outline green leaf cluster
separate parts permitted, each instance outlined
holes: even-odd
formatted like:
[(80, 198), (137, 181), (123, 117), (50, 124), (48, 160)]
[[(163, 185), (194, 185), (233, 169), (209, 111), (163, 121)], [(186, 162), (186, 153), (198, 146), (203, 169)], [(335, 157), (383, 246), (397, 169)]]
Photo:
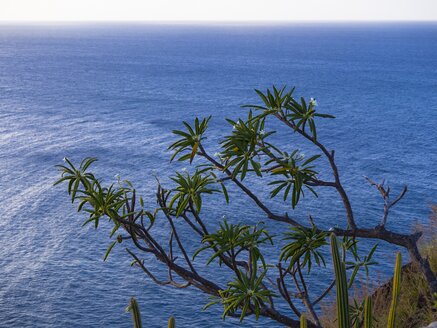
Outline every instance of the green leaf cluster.
[(269, 183), (269, 185), (276, 186), (271, 192), (271, 198), (275, 197), (283, 190), (283, 201), (287, 200), (291, 190), (291, 202), (292, 208), (295, 208), (302, 196), (304, 196), (304, 188), (308, 190), (317, 196), (317, 194), (311, 185), (311, 182), (316, 178), (318, 173), (314, 170), (314, 166), (310, 164), (321, 156), (319, 155), (314, 155), (307, 159), (298, 152), (297, 149), (290, 154), (283, 152), (280, 160), (274, 159), (269, 160), (266, 164), (269, 164), (273, 162), (279, 163), (278, 167), (272, 170), (272, 175), (281, 179)]
[(281, 261), (289, 262), (289, 268), (292, 268), (299, 260), (299, 265), (303, 268), (307, 266), (308, 268), (308, 273), (310, 273), (313, 261), (314, 260), (318, 266), (322, 265), (327, 266), (323, 255), (319, 249), (323, 246), (327, 245), (327, 234), (324, 232), (319, 232), (317, 228), (314, 225), (312, 228), (298, 227), (292, 227), (290, 232), (287, 232), (284, 239), (291, 242), (282, 247), (280, 257)]
[[(257, 226), (252, 226), (237, 224), (229, 224), (225, 218), (216, 233), (207, 235), (202, 239), (202, 243), (207, 244), (197, 251), (194, 256), (201, 252), (209, 249), (215, 252), (208, 260), (208, 265), (218, 257), (220, 265), (225, 258), (231, 262), (236, 273), (235, 279), (227, 284), (227, 289), (219, 291), (219, 297), (212, 300), (205, 308), (218, 303), (222, 304), (224, 308), (223, 318), (241, 311), (240, 318), (241, 322), (248, 313), (255, 313), (257, 319), (259, 317), (263, 302), (269, 302), (269, 298), (276, 295), (263, 285), (263, 280), (267, 272), (267, 265), (260, 249), (260, 245), (267, 243), (273, 244), (273, 240), (266, 230)], [(238, 257), (245, 252), (249, 259), (248, 263), (250, 267), (243, 270), (239, 269), (237, 265)], [(258, 275), (259, 269), (258, 262), (261, 262), (262, 272)]]
[(170, 160), (172, 160), (180, 154), (181, 155), (177, 160), (182, 161), (189, 160), (191, 164), (193, 160), (196, 155), (200, 145), (201, 141), (205, 138), (203, 135), (208, 127), (208, 123), (211, 117), (211, 116), (200, 121), (198, 118), (195, 118), (194, 126), (193, 127), (184, 121), (182, 122), (186, 129), (185, 131), (181, 130), (173, 130), (173, 134), (180, 136), (181, 138), (169, 146), (169, 149), (174, 151), (173, 155)]
[(260, 228), (256, 226), (252, 227), (247, 225), (228, 223), (226, 219), (224, 219), (219, 228), (214, 234), (205, 235), (202, 239), (202, 243), (206, 245), (196, 251), (193, 257), (195, 257), (201, 252), (209, 249), (214, 250), (214, 254), (208, 260), (207, 264), (210, 264), (214, 259), (219, 258), (219, 263), (222, 264), (221, 257), (224, 256), (236, 260), (239, 255), (244, 251), (250, 252), (251, 259), (251, 263), (256, 263), (259, 259), (262, 263), (264, 268), (266, 268), (266, 263), (259, 247), (260, 245), (268, 242), (273, 245), (273, 241), (272, 238), (264, 228)]
[(233, 127), (232, 133), (224, 138), (224, 139), (221, 143), (222, 151), (220, 155), (225, 159), (225, 165), (224, 169), (232, 168), (232, 177), (234, 178), (240, 175), (240, 179), (243, 180), (250, 169), (257, 174), (260, 178), (262, 175), (261, 169), (260, 156), (265, 148), (271, 145), (270, 144), (266, 144), (265, 139), (275, 132), (273, 131), (266, 133), (264, 130), (265, 120), (254, 119), (250, 111), (247, 121), (240, 120), (236, 121), (228, 119), (227, 120)]
[[(175, 209), (176, 212), (176, 216), (180, 216), (187, 208), (191, 204), (193, 204), (195, 209), (198, 213), (201, 211), (202, 203), (202, 194), (210, 194), (218, 192), (220, 191), (211, 187), (213, 184), (217, 184), (217, 180), (209, 174), (202, 174), (205, 172), (197, 170), (192, 176), (188, 172), (182, 173), (177, 172), (175, 177), (170, 178), (176, 183), (176, 187), (173, 190), (173, 195), (170, 201), (169, 206), (170, 209)], [(174, 207), (175, 202), (176, 204), (175, 208)]]
[[(56, 165), (61, 173), (61, 178), (55, 182), (55, 185), (64, 182), (68, 182), (68, 192), (71, 196), (72, 202), (79, 201), (78, 212), (84, 212), (88, 213), (88, 217), (84, 222), (83, 226), (93, 222), (95, 228), (98, 228), (101, 219), (106, 217), (114, 225), (110, 233), (110, 237), (114, 236), (121, 226), (120, 220), (124, 220), (128, 217), (133, 217), (137, 218), (145, 216), (150, 220), (150, 225), (154, 224), (157, 212), (152, 213), (144, 210), (143, 198), (140, 198), (140, 204), (141, 208), (138, 212), (129, 207), (129, 203), (135, 193), (135, 190), (130, 182), (126, 180), (122, 183), (112, 184), (105, 186), (91, 173), (87, 172), (88, 168), (97, 160), (94, 158), (86, 158), (80, 163), (79, 168), (75, 166), (70, 159), (64, 158), (66, 165)], [(105, 261), (114, 247), (117, 243), (121, 243), (123, 239), (119, 235), (116, 241), (111, 242), (104, 256)]]
[(267, 271), (262, 272), (258, 277), (254, 274), (248, 275), (242, 271), (240, 271), (240, 275), (233, 281), (228, 283), (228, 288), (219, 292), (221, 300), (220, 301), (224, 307), (223, 318), (229, 315), (234, 315), (239, 310), (241, 310), (240, 321), (242, 321), (247, 314), (253, 312), (258, 320), (263, 303), (269, 303), (269, 298), (275, 296), (274, 293), (264, 287), (262, 283)]
[(353, 269), (349, 282), (348, 287), (350, 288), (352, 285), (360, 268), (364, 268), (367, 277), (369, 274), (369, 266), (379, 264), (372, 259), (375, 252), (379, 244), (375, 244), (369, 252), (369, 253), (362, 258), (358, 253), (357, 244), (356, 240), (349, 249), (354, 257), (354, 261), (346, 261), (345, 263), (347, 269)]
[(291, 123), (296, 131), (299, 129), (305, 133), (308, 126), (314, 142), (317, 140), (317, 133), (315, 121), (315, 117), (326, 118), (335, 118), (333, 115), (318, 113), (315, 108), (317, 106), (316, 101), (312, 98), (308, 103), (302, 96), (298, 101), (293, 97), (294, 87), (289, 92), (285, 92), (286, 86), (280, 89), (273, 86), (271, 91), (269, 88), (265, 93), (259, 90), (255, 90), (263, 102), (265, 106), (253, 105), (247, 105), (243, 106), (263, 111), (262, 117), (270, 115), (277, 115), (281, 118)]

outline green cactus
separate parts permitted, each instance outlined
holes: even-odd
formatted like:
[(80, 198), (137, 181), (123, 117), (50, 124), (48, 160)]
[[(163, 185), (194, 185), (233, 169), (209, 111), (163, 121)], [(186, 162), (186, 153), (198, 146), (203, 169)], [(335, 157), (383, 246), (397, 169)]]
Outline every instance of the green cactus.
[(336, 238), (335, 234), (331, 234), (330, 238), (331, 244), (331, 249), (336, 281), (337, 312), (337, 320), (339, 328), (350, 328), (349, 303), (348, 296), (348, 292), (345, 263), (341, 260), (339, 252)]
[[(130, 302), (127, 308), (126, 307), (126, 312), (131, 312), (134, 325), (134, 328), (142, 328), (141, 316), (138, 304), (135, 298), (131, 298)], [(174, 316), (170, 316), (168, 320), (168, 328), (175, 328), (175, 320)]]
[(138, 304), (135, 298), (131, 298), (129, 305), (125, 310), (131, 312), (132, 316), (133, 324), (134, 324), (134, 328), (142, 328), (141, 316)]
[(396, 315), (396, 310), (398, 302), (400, 290), (401, 278), (402, 261), (402, 257), (400, 252), (398, 252), (396, 257), (396, 261), (394, 273), (392, 290), (393, 290), (392, 296), (392, 300), (389, 314), (387, 327), (389, 328), (393, 328), (395, 327)]
[(307, 321), (305, 315), (306, 314), (302, 314), (300, 318), (300, 328), (307, 328)]
[(373, 307), (372, 300), (371, 296), (367, 296), (365, 300), (364, 307), (364, 328), (372, 328), (373, 322)]
[[(330, 238), (332, 255), (336, 279), (337, 301), (337, 319), (339, 328), (350, 328), (350, 321), (351, 323), (349, 312), (348, 291), (345, 264), (340, 257), (336, 238), (335, 234), (331, 234)], [(389, 314), (387, 328), (395, 328), (396, 312), (400, 292), (402, 261), (401, 253), (397, 252), (393, 283), (393, 292), (392, 301)], [(371, 296), (367, 296), (364, 303), (364, 328), (371, 328), (373, 324), (373, 306)]]
[(170, 316), (170, 317), (168, 321), (168, 328), (175, 328), (175, 320), (174, 316)]

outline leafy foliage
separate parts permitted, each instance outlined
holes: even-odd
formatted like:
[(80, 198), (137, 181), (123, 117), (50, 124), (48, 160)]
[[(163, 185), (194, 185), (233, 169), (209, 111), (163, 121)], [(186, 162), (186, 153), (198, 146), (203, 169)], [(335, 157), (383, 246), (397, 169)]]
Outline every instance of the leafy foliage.
[(64, 158), (65, 165), (56, 165), (61, 173), (61, 178), (54, 183), (55, 186), (65, 181), (68, 181), (68, 188), (67, 186), (68, 193), (71, 197), (72, 202), (74, 202), (81, 183), (86, 189), (91, 188), (91, 181), (95, 180), (94, 176), (86, 171), (91, 164), (97, 160), (96, 158), (85, 158), (80, 164), (79, 168), (76, 168), (68, 158)]
[(350, 315), (351, 323), (354, 328), (358, 328), (361, 327), (362, 320), (364, 316), (364, 303), (365, 301), (363, 300), (359, 303), (355, 298), (352, 305), (351, 303), (349, 311)]
[[(289, 267), (291, 268), (299, 261), (299, 265), (303, 268), (308, 266), (308, 273), (310, 273), (312, 265), (312, 260), (314, 260), (319, 267), (322, 264), (326, 266), (325, 260), (323, 255), (319, 250), (320, 247), (328, 244), (326, 240), (327, 236), (327, 233), (318, 231), (314, 225), (312, 228), (296, 227), (292, 227), (290, 232), (286, 233), (285, 240), (290, 240), (291, 242), (282, 247), (282, 251), (280, 256), (280, 260), (285, 262), (289, 261)], [(301, 259), (303, 259), (301, 263)]]
[(291, 99), (290, 103), (286, 107), (287, 110), (286, 117), (289, 118), (294, 125), (296, 130), (301, 128), (304, 133), (307, 123), (315, 141), (317, 138), (317, 134), (315, 122), (315, 117), (328, 118), (334, 118), (334, 116), (326, 114), (317, 113), (315, 109), (316, 103), (314, 100), (310, 101), (308, 105), (305, 100), (302, 96), (299, 102), (293, 99)]
[(263, 111), (262, 116), (272, 115), (278, 115), (290, 121), (296, 131), (300, 130), (304, 133), (307, 125), (308, 125), (314, 141), (317, 141), (317, 134), (315, 122), (315, 117), (326, 118), (335, 118), (333, 115), (318, 113), (315, 108), (318, 105), (314, 98), (307, 103), (302, 96), (299, 101), (294, 99), (293, 94), (295, 88), (291, 89), (288, 93), (284, 93), (285, 89), (285, 85), (282, 89), (278, 89), (273, 85), (273, 92), (268, 90), (264, 93), (259, 90), (255, 90), (263, 102), (265, 106), (253, 105), (245, 105), (244, 107), (252, 108)]
[(354, 268), (350, 277), (348, 287), (350, 288), (352, 285), (360, 268), (364, 268), (366, 276), (370, 275), (369, 274), (369, 266), (378, 264), (378, 262), (371, 260), (379, 244), (375, 244), (369, 252), (369, 253), (362, 258), (358, 255), (357, 245), (356, 241), (350, 248), (351, 252), (353, 255), (355, 261), (346, 261), (345, 263), (348, 269)]
[(193, 204), (196, 211), (200, 213), (202, 204), (202, 194), (210, 194), (220, 192), (210, 186), (216, 183), (216, 179), (206, 174), (204, 174), (200, 171), (196, 170), (194, 174), (191, 176), (188, 172), (182, 173), (177, 172), (175, 177), (171, 178), (177, 185), (173, 191), (175, 192), (169, 204), (169, 208), (173, 208), (173, 205), (177, 202), (176, 209), (176, 216), (180, 216), (184, 212), (188, 205)]
[[(105, 217), (113, 224), (113, 228), (110, 233), (110, 238), (114, 236), (121, 226), (120, 222), (128, 217), (135, 217), (135, 219), (146, 217), (150, 220), (150, 226), (154, 223), (158, 210), (156, 210), (152, 213), (143, 209), (144, 206), (142, 198), (140, 198), (141, 210), (134, 213), (129, 206), (129, 202), (135, 193), (135, 190), (130, 182), (125, 180), (122, 184), (119, 180), (118, 185), (110, 184), (109, 187), (103, 186), (99, 180), (92, 173), (86, 172), (96, 160), (95, 158), (85, 158), (77, 168), (70, 159), (65, 158), (66, 165), (59, 165), (57, 166), (61, 173), (61, 177), (54, 185), (64, 182), (68, 182), (68, 191), (72, 198), (72, 202), (79, 201), (78, 211), (88, 213), (88, 217), (83, 224), (83, 227), (89, 223), (94, 222), (94, 228), (98, 228), (100, 220)], [(115, 241), (111, 242), (104, 256), (105, 261), (116, 244), (123, 242), (120, 234)]]
[(260, 162), (256, 160), (267, 147), (265, 139), (275, 132), (273, 131), (265, 133), (264, 128), (265, 120), (254, 120), (251, 112), (250, 111), (248, 119), (245, 123), (243, 120), (234, 121), (229, 119), (226, 120), (234, 127), (231, 135), (225, 137), (221, 144), (222, 150), (221, 155), (225, 160), (225, 165), (224, 169), (232, 168), (232, 177), (235, 178), (239, 173), (241, 181), (242, 179), (243, 181), (249, 169), (249, 165), (260, 178), (262, 175)]
[(175, 152), (171, 158), (172, 161), (177, 155), (188, 151), (189, 153), (180, 156), (178, 160), (181, 161), (189, 160), (191, 164), (199, 148), (201, 142), (204, 138), (203, 135), (208, 127), (208, 123), (211, 117), (206, 118), (200, 121), (197, 117), (194, 122), (194, 127), (183, 121), (186, 131), (180, 130), (173, 130), (173, 133), (180, 136), (181, 138), (169, 146), (169, 148)]
[(273, 245), (273, 240), (266, 230), (262, 228), (260, 230), (257, 226), (253, 227), (247, 225), (235, 224), (229, 224), (225, 218), (216, 233), (205, 235), (202, 240), (202, 243), (207, 244), (194, 253), (193, 257), (197, 256), (200, 252), (210, 249), (214, 250), (215, 252), (208, 260), (207, 264), (209, 264), (218, 257), (225, 255), (235, 260), (240, 253), (244, 251), (250, 251), (252, 263), (256, 263), (259, 259), (266, 268), (266, 263), (262, 254), (259, 248), (260, 245), (269, 242)]
[(269, 303), (269, 298), (275, 296), (271, 291), (264, 288), (262, 284), (264, 278), (266, 274), (266, 270), (257, 277), (254, 273), (247, 277), (246, 272), (240, 271), (240, 274), (235, 279), (235, 280), (228, 283), (228, 288), (219, 292), (221, 298), (210, 303), (205, 307), (208, 307), (213, 304), (220, 303), (224, 306), (223, 318), (230, 315), (234, 315), (241, 308), (240, 321), (242, 321), (247, 314), (253, 311), (253, 312), (258, 320), (263, 303)]
[[(319, 154), (306, 159), (295, 150), (290, 155), (287, 153), (283, 153), (283, 158), (280, 162), (279, 160), (280, 166), (272, 170), (272, 176), (279, 176), (283, 179), (268, 183), (276, 187), (271, 193), (272, 198), (276, 196), (280, 191), (284, 190), (283, 197), (284, 201), (288, 198), (290, 190), (292, 187), (291, 200), (292, 208), (295, 208), (304, 192), (303, 187), (305, 187), (309, 190), (316, 196), (318, 195), (308, 183), (312, 181), (316, 177), (317, 173), (314, 169), (314, 166), (309, 164), (321, 156)], [(275, 160), (271, 160), (266, 163), (269, 164)]]
[[(172, 187), (164, 189), (158, 181), (157, 208), (145, 210), (143, 199), (136, 196), (136, 190), (128, 180), (106, 185), (88, 171), (96, 158), (85, 158), (77, 168), (67, 157), (64, 165), (58, 165), (62, 177), (54, 184), (65, 183), (72, 202), (78, 201), (78, 211), (88, 213), (84, 225), (92, 222), (97, 229), (102, 218), (107, 218), (112, 226), (110, 237), (114, 237), (104, 256), (105, 261), (115, 246), (125, 240), (131, 241), (136, 249), (152, 255), (146, 261), (127, 249), (134, 260), (131, 264), (141, 268), (155, 283), (183, 288), (193, 286), (213, 296), (213, 301), (206, 305), (222, 304), (224, 317), (239, 316), (241, 321), (250, 314), (267, 316), (281, 322), (297, 322), (279, 313), (284, 304), (289, 306), (302, 325), (320, 326), (315, 307), (335, 285), (337, 290), (338, 327), (348, 328), (352, 325), (370, 327), (372, 320), (372, 301), (368, 298), (361, 303), (356, 301), (349, 307), (348, 290), (352, 287), (360, 270), (369, 276), (369, 267), (377, 263), (373, 259), (377, 244), (363, 257), (358, 250), (357, 232), (349, 201), (341, 184), (334, 158), (334, 152), (327, 149), (318, 139), (316, 125), (319, 119), (334, 117), (317, 111), (317, 101), (312, 98), (308, 101), (301, 97), (297, 100), (293, 96), (294, 88), (287, 92), (284, 87), (279, 89), (274, 87), (264, 92), (255, 90), (263, 104), (242, 106), (251, 109), (245, 119), (226, 119), (233, 129), (221, 141), (217, 160), (209, 154), (204, 142), (211, 117), (200, 119), (196, 117), (192, 123), (183, 122), (184, 129), (172, 131), (179, 138), (168, 147), (173, 153), (170, 160), (186, 161), (195, 168), (189, 172), (177, 172), (171, 178)], [(312, 227), (306, 227), (296, 219), (272, 210), (250, 188), (251, 178), (244, 181), (248, 174), (260, 178), (270, 190), (271, 199), (281, 195), (284, 201), (290, 201), (293, 210), (308, 191), (317, 197), (317, 187), (334, 187), (339, 194), (345, 207), (350, 229), (342, 230), (345, 236), (340, 240), (332, 233), (330, 237), (331, 251), (336, 281), (317, 298), (311, 294), (301, 270), (306, 267), (309, 275), (314, 265), (326, 266), (323, 247), (327, 245), (328, 231), (320, 230), (312, 220)], [(225, 218), (217, 230), (211, 233), (201, 215), (204, 196), (222, 192), (228, 203), (227, 183), (232, 183), (258, 206), (268, 218), (280, 224), (287, 223), (294, 226), (285, 232), (279, 260), (272, 264), (264, 253), (269, 244), (274, 245), (274, 240), (262, 223), (252, 225), (229, 223)], [(319, 153), (306, 158), (298, 149), (281, 149), (269, 139), (276, 131), (266, 129), (271, 118), (278, 120), (294, 132), (312, 143)], [(204, 259), (196, 255), (208, 252), (206, 265), (218, 264), (221, 270), (227, 270), (226, 280), (216, 281), (200, 274), (196, 267)], [(321, 156), (325, 156), (332, 170), (333, 181), (321, 181), (315, 164)], [(164, 244), (161, 229), (158, 238), (151, 236), (159, 215), (165, 218), (169, 228), (169, 242)], [(167, 268), (168, 278), (155, 277), (146, 263), (149, 259), (155, 259)], [(184, 246), (186, 235), (177, 233), (183, 223), (191, 230), (190, 242), (201, 240), (201, 245), (194, 251)], [(379, 226), (378, 230), (365, 229), (366, 234), (388, 232)], [(309, 311), (304, 315), (294, 302), (300, 302)], [(280, 295), (283, 303), (277, 308), (274, 304)], [(395, 322), (393, 312), (389, 321)], [(273, 277), (273, 270), (279, 275)], [(396, 273), (400, 265), (397, 261)]]
[(252, 108), (263, 111), (269, 114), (280, 112), (289, 104), (292, 99), (292, 95), (295, 89), (296, 88), (292, 88), (289, 92), (285, 93), (286, 85), (280, 89), (277, 89), (274, 85), (271, 90), (267, 89), (266, 93), (256, 89), (255, 91), (264, 103), (264, 106), (256, 105), (245, 105), (242, 107)]

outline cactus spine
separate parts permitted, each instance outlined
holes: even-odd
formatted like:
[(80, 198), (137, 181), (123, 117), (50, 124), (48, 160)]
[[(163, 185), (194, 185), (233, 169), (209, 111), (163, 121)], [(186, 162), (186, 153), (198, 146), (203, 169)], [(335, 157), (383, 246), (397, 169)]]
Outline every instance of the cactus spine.
[(175, 328), (175, 320), (174, 316), (170, 316), (170, 317), (168, 321), (168, 328)]
[(393, 280), (392, 293), (392, 300), (389, 314), (387, 327), (389, 328), (393, 328), (395, 327), (396, 315), (396, 310), (398, 302), (400, 290), (401, 278), (401, 273), (402, 257), (400, 252), (398, 252), (396, 257), (396, 261)]
[(336, 238), (335, 234), (331, 234), (330, 239), (333, 264), (335, 272), (336, 284), (337, 313), (337, 320), (339, 328), (350, 328), (349, 306), (348, 297), (348, 293), (346, 273), (345, 264), (341, 260), (339, 252)]
[(131, 298), (130, 303), (127, 310), (131, 312), (132, 316), (133, 324), (134, 324), (134, 328), (142, 328), (142, 325), (140, 312), (138, 304), (135, 298)]

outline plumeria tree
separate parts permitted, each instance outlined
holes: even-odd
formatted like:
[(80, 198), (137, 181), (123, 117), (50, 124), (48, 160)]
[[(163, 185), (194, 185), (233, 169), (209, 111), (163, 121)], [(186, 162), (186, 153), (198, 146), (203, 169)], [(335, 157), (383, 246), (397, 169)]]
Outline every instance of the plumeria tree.
[[(192, 170), (176, 172), (168, 186), (157, 183), (156, 208), (147, 208), (131, 182), (119, 179), (118, 183), (106, 185), (89, 170), (96, 158), (86, 158), (78, 166), (68, 159), (59, 168), (62, 176), (57, 183), (66, 182), (71, 200), (78, 203), (78, 210), (87, 214), (85, 224), (91, 223), (98, 227), (102, 219), (108, 219), (113, 228), (110, 237), (114, 238), (105, 255), (105, 259), (116, 244), (125, 242), (133, 265), (141, 269), (154, 283), (179, 288), (196, 288), (212, 298), (206, 307), (220, 304), (223, 308), (223, 317), (236, 316), (241, 320), (250, 315), (267, 317), (290, 327), (299, 327), (299, 319), (304, 311), (308, 327), (321, 327), (317, 306), (329, 293), (336, 283), (333, 274), (325, 279), (332, 279), (325, 290), (310, 290), (307, 282), (316, 267), (326, 265), (324, 248), (328, 247), (328, 237), (333, 232), (341, 245), (341, 255), (346, 267), (349, 288), (353, 285), (360, 270), (367, 274), (368, 267), (376, 263), (373, 259), (376, 245), (364, 256), (358, 251), (359, 241), (367, 238), (381, 240), (398, 246), (407, 250), (412, 261), (418, 264), (427, 280), (431, 292), (437, 292), (437, 280), (426, 258), (422, 257), (416, 245), (422, 233), (403, 234), (387, 230), (386, 225), (390, 210), (406, 194), (407, 188), (393, 198), (389, 186), (367, 179), (381, 195), (383, 204), (382, 220), (374, 228), (364, 228), (356, 221), (350, 200), (343, 186), (333, 150), (328, 149), (317, 134), (317, 121), (327, 119), (334, 119), (332, 115), (319, 113), (315, 99), (294, 98), (294, 89), (289, 90), (273, 88), (264, 92), (256, 90), (260, 100), (259, 104), (242, 106), (247, 109), (246, 118), (228, 119), (230, 130), (222, 139), (219, 152), (211, 154), (205, 144), (210, 117), (182, 123), (181, 129), (173, 131), (176, 140), (168, 147), (173, 153), (171, 160), (187, 162), (192, 166)], [(334, 189), (344, 207), (344, 218), (338, 218), (341, 228), (321, 229), (313, 219), (306, 220), (283, 213), (266, 202), (249, 181), (262, 177), (270, 189), (270, 197), (288, 202), (293, 210), (307, 194), (317, 195), (320, 188)], [(231, 183), (261, 210), (266, 219), (283, 226), (283, 235), (272, 236), (263, 224), (232, 223), (224, 219), (217, 230), (205, 218), (203, 202), (205, 195), (217, 194), (225, 202), (229, 202), (228, 188)], [(279, 121), (291, 137), (308, 141), (315, 148), (315, 155), (306, 157), (298, 150), (273, 143), (271, 136), (277, 131), (271, 130), (273, 120)], [(165, 278), (152, 272), (150, 262), (154, 258), (167, 272)], [(329, 180), (322, 179), (316, 164), (324, 159), (331, 173), (323, 172), (323, 176), (331, 176)], [(354, 302), (355, 320), (361, 320), (363, 304)], [(277, 245), (277, 257), (265, 256), (265, 249)], [(189, 240), (181, 236), (181, 224), (191, 232)], [(168, 228), (168, 240), (162, 239), (162, 230)], [(216, 270), (224, 270), (228, 274), (215, 275)], [(206, 265), (211, 270), (204, 275)], [(244, 218), (244, 208), (239, 215)]]

